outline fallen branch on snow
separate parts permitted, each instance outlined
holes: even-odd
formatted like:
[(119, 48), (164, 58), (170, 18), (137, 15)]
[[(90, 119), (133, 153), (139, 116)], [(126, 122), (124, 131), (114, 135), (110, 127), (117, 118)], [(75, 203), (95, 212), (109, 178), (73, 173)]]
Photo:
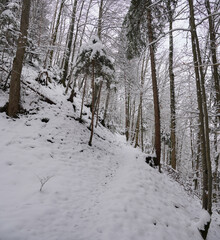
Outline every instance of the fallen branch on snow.
[(45, 100), (44, 101), (50, 104), (56, 105), (56, 103), (52, 101), (52, 100), (45, 96), (43, 94), (36, 90), (32, 87), (28, 85), (29, 84), (23, 81), (21, 81), (23, 84), (36, 93), (41, 97)]

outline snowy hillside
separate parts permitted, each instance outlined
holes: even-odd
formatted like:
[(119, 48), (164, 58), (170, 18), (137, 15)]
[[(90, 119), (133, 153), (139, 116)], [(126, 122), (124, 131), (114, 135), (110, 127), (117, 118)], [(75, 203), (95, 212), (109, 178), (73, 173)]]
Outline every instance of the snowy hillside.
[[(0, 233), (0, 240), (139, 240), (198, 240), (202, 239), (197, 229), (202, 212), (199, 200), (188, 196), (181, 187), (164, 173), (159, 173), (144, 162), (144, 154), (125, 143), (125, 137), (118, 134), (114, 134), (100, 125), (96, 128), (92, 147), (88, 146), (90, 132), (88, 128), (90, 121), (88, 117), (90, 109), (85, 109), (84, 118), (86, 123), (82, 124), (75, 120), (79, 113), (80, 101), (76, 99), (76, 112), (73, 111), (72, 103), (66, 101), (62, 88), (53, 84), (47, 88), (32, 82), (33, 87), (57, 103), (52, 105), (39, 100), (39, 96), (27, 87), (21, 98), (26, 101), (24, 107), (29, 110), (29, 114), (20, 116), (17, 120), (8, 118), (5, 113), (0, 113)], [(220, 217), (214, 214), (208, 238), (210, 240), (218, 240), (220, 235)], [(26, 69), (24, 78), (31, 82), (34, 74), (31, 69)], [(6, 93), (0, 92), (0, 106), (6, 102), (8, 97)]]

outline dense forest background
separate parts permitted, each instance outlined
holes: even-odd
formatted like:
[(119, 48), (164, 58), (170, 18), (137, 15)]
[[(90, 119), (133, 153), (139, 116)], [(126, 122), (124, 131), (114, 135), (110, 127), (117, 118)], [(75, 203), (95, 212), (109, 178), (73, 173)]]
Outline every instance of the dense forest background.
[[(218, 48), (220, 37), (219, 31), (220, 23), (219, 19), (220, 1), (170, 0), (165, 1), (143, 0), (31, 0), (1, 0), (0, 7), (0, 89), (8, 93), (8, 103), (1, 103), (1, 111), (6, 111), (9, 116), (14, 117), (26, 111), (21, 106), (25, 98), (24, 89), (33, 87), (21, 76), (22, 66), (31, 66), (38, 74), (36, 81), (49, 88), (52, 83), (63, 85), (63, 93), (74, 106), (74, 100), (76, 96), (81, 98), (81, 111), (77, 121), (83, 122), (83, 108), (89, 105), (91, 112), (91, 134), (88, 143), (92, 145), (94, 131), (99, 122), (113, 132), (124, 134), (128, 142), (148, 155), (156, 157), (156, 165), (168, 172), (189, 191), (194, 193), (202, 199), (202, 207), (212, 214), (213, 209), (219, 211), (220, 189), (219, 153), (220, 149), (220, 101), (219, 78), (219, 52)], [(46, 99), (52, 103), (54, 99)]]

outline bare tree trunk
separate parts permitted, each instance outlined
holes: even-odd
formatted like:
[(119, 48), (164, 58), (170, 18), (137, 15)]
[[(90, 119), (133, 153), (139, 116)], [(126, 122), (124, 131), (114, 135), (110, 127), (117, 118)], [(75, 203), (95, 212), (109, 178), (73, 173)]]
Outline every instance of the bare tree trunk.
[[(214, 148), (216, 156), (215, 157), (215, 169), (213, 175), (213, 179), (214, 185), (213, 183), (214, 190), (213, 199), (215, 202), (218, 201), (217, 198), (218, 193), (220, 185), (219, 187), (218, 173), (219, 163), (218, 145), (218, 140), (217, 131), (215, 131), (214, 134)], [(215, 120), (214, 124), (216, 130), (217, 128), (217, 122)]]
[(139, 103), (138, 109), (138, 113), (137, 118), (135, 132), (135, 143), (134, 148), (138, 147), (139, 145), (139, 136), (140, 122), (141, 108), (141, 103)]
[(141, 147), (143, 153), (144, 151), (144, 136), (143, 121), (143, 101), (142, 99), (141, 108)]
[[(55, 22), (56, 18), (57, 12), (59, 1), (60, 0), (57, 0), (56, 3), (55, 11), (53, 17), (53, 19), (51, 24), (50, 35), (51, 35), (50, 39), (51, 37), (50, 42), (50, 46), (52, 42), (52, 37), (54, 33)], [(51, 50), (49, 49), (46, 54), (46, 56), (44, 62), (44, 68), (47, 68), (47, 63), (48, 55), (49, 55)]]
[[(79, 24), (81, 19), (82, 11), (84, 6), (85, 0), (82, 1), (84, 2), (82, 2), (80, 11), (77, 23), (75, 36), (74, 41), (72, 48), (72, 53), (71, 64), (71, 68), (70, 73), (68, 79), (67, 88), (66, 86), (65, 94), (67, 94), (69, 88), (71, 83), (72, 76), (73, 70), (74, 72), (74, 67), (73, 63), (75, 55), (76, 46), (77, 38), (78, 40)], [(75, 78), (74, 86), (75, 88), (75, 84), (76, 80)]]
[(194, 188), (196, 190), (198, 190), (198, 186), (199, 180), (198, 182), (199, 177), (199, 173), (200, 159), (201, 152), (200, 141), (201, 138), (199, 132), (198, 134), (197, 145), (197, 149), (196, 164), (196, 176)]
[[(153, 34), (152, 23), (152, 19), (151, 8), (149, 7), (147, 9), (147, 20), (148, 36), (150, 52), (151, 64), (152, 83), (153, 87), (154, 110), (155, 124), (155, 147), (157, 159), (157, 164), (159, 167), (159, 171), (161, 171), (160, 156), (161, 158), (161, 141), (160, 122), (160, 113), (159, 100), (157, 82), (156, 68), (155, 59), (155, 50), (153, 44), (152, 44), (154, 40)], [(148, 0), (148, 6), (149, 6), (153, 3), (152, 2), (151, 0)]]
[(103, 115), (102, 125), (105, 126), (106, 124), (106, 119), (108, 110), (110, 95), (111, 90), (109, 87), (107, 90), (107, 94), (105, 104), (104, 117)]
[(103, 10), (103, 4), (104, 0), (100, 0), (99, 12), (98, 25), (98, 29), (97, 34), (100, 40), (101, 40), (102, 25)]
[[(207, 109), (206, 96), (204, 84), (204, 76), (201, 59), (200, 52), (199, 43), (197, 35), (194, 14), (193, 0), (188, 0), (190, 9), (190, 20), (191, 34), (192, 46), (194, 65), (196, 78), (197, 96), (198, 105), (199, 113), (200, 133), (201, 147), (201, 153), (203, 172), (203, 208), (209, 212), (210, 216), (212, 213), (212, 178), (211, 163), (210, 156), (209, 135), (208, 114)], [(204, 230), (200, 230), (202, 236), (205, 240), (208, 233), (210, 221), (204, 226)]]
[(59, 37), (57, 45), (58, 47), (56, 51), (56, 55), (55, 55), (53, 63), (55, 64), (61, 68), (62, 64), (61, 56), (62, 48), (62, 42), (65, 35), (66, 23), (66, 19), (64, 15), (64, 14), (61, 16), (61, 20), (59, 32)]
[(22, 67), (25, 51), (25, 49), (27, 41), (27, 36), (29, 24), (29, 16), (30, 10), (31, 0), (23, 0), (22, 11), (20, 27), (20, 34), (18, 40), (16, 55), (13, 64), (11, 77), (10, 88), (9, 100), (8, 111), (8, 115), (11, 117), (15, 117), (19, 111), (20, 109), (20, 99), (21, 77)]
[(77, 23), (75, 37), (73, 45), (72, 56), (71, 62), (73, 66), (74, 56), (75, 56), (76, 44), (78, 37), (79, 27), (82, 13), (84, 6), (85, 0), (82, 1), (82, 2), (80, 11)]
[[(135, 137), (134, 129), (135, 121), (136, 104), (136, 98), (134, 98), (133, 103), (133, 109), (132, 111), (132, 106), (130, 106), (129, 114), (129, 116), (130, 114), (129, 119), (131, 119), (130, 130), (130, 138), (131, 144), (133, 144)], [(130, 99), (130, 96), (129, 97)]]
[(84, 24), (81, 36), (79, 47), (83, 46), (82, 45), (82, 41), (85, 33), (86, 26), (88, 21), (88, 17), (91, 6), (91, 4), (93, 0), (90, 0), (87, 11)]
[(86, 90), (87, 76), (86, 76), (84, 80), (85, 81), (84, 84), (83, 93), (81, 107), (80, 116), (80, 120), (82, 120), (82, 116), (83, 110), (84, 101)]
[[(101, 40), (102, 24), (103, 8), (103, 0), (100, 0), (99, 13), (98, 23), (98, 27), (97, 34), (100, 40)], [(100, 83), (95, 83), (95, 104), (96, 104), (98, 96), (100, 85)]]
[(136, 129), (135, 134), (136, 134), (135, 147), (134, 145), (135, 149), (138, 145), (139, 146), (139, 138), (140, 126), (141, 128), (141, 139), (142, 151), (143, 149), (143, 135), (142, 114), (142, 110), (143, 94), (144, 80), (146, 72), (147, 65), (148, 59), (145, 64), (145, 61), (146, 59), (144, 55), (142, 62), (141, 71), (140, 94), (140, 98), (139, 102), (138, 113), (136, 125)]
[(62, 78), (61, 83), (62, 83), (65, 88), (66, 86), (66, 80), (68, 72), (69, 66), (69, 61), (71, 53), (71, 49), (72, 45), (73, 37), (74, 28), (76, 16), (76, 11), (78, 0), (74, 0), (74, 3), (72, 13), (71, 21), (69, 29), (69, 34), (67, 48), (64, 59), (64, 69)]
[(51, 40), (54, 33), (55, 26), (55, 22), (57, 14), (59, 2), (61, 0), (56, 0), (56, 2), (55, 11), (53, 16), (52, 25), (50, 30), (51, 38)]
[(171, 9), (171, 2), (172, 1), (168, 0), (168, 4), (169, 24), (169, 67), (170, 87), (170, 104), (171, 120), (170, 124), (171, 146), (171, 165), (173, 169), (176, 169), (176, 123), (175, 96), (175, 86), (174, 82), (173, 63), (173, 36), (172, 32), (173, 18), (173, 13)]
[(58, 30), (60, 23), (61, 14), (64, 6), (65, 0), (62, 0), (60, 6), (58, 15), (55, 28), (52, 36), (52, 41), (51, 48), (52, 48), (50, 52), (50, 65), (52, 65), (53, 56), (54, 50), (53, 48), (55, 44), (57, 37)]
[(129, 135), (130, 121), (130, 91), (128, 86), (127, 85), (127, 80), (125, 75), (124, 73), (124, 77), (125, 91), (125, 129), (126, 141), (130, 140), (129, 139)]
[(219, 81), (218, 64), (217, 55), (216, 50), (217, 52), (216, 40), (215, 27), (213, 17), (211, 11), (210, 4), (209, 0), (205, 0), (205, 3), (208, 15), (209, 15), (209, 32), (210, 42), (210, 46), (212, 61), (213, 76), (215, 88), (216, 102), (218, 113), (220, 113), (220, 92)]
[(212, 63), (213, 76), (215, 89), (215, 97), (214, 102), (216, 114), (214, 125), (215, 126), (214, 139), (215, 160), (215, 168), (214, 175), (213, 177), (215, 194), (214, 197), (216, 197), (217, 188), (218, 184), (217, 180), (218, 172), (219, 155), (218, 152), (218, 141), (217, 137), (218, 131), (218, 127), (220, 123), (220, 95), (219, 78), (218, 63), (217, 54), (217, 50), (216, 41), (217, 43), (215, 31), (215, 26), (212, 14), (209, 0), (205, 0), (205, 4), (209, 18), (209, 29), (210, 47)]
[(93, 60), (93, 71), (92, 80), (91, 85), (92, 83), (92, 113), (91, 126), (91, 130), (90, 139), (88, 144), (90, 145), (88, 146), (92, 146), (92, 142), (94, 130), (94, 122), (95, 106), (95, 92), (94, 94), (95, 90), (95, 64)]
[(99, 90), (97, 102), (95, 107), (96, 115), (96, 123), (95, 127), (97, 127), (99, 118), (99, 108), (101, 97), (101, 93), (103, 82), (104, 81), (101, 81)]
[(163, 163), (168, 164), (166, 161), (166, 148), (165, 141), (163, 141), (163, 152), (162, 150), (163, 158)]
[[(72, 74), (74, 70), (74, 66), (73, 63), (75, 55), (76, 46), (77, 38), (78, 40), (79, 24), (81, 19), (82, 11), (84, 6), (85, 0), (82, 1), (82, 2), (80, 11), (77, 23), (75, 36), (74, 41), (72, 48), (72, 53), (71, 64), (71, 68), (68, 78), (67, 76), (68, 81), (67, 86), (65, 92), (66, 95), (68, 92), (68, 90), (72, 81), (71, 82), (72, 76)], [(76, 78), (75, 81), (76, 83)]]

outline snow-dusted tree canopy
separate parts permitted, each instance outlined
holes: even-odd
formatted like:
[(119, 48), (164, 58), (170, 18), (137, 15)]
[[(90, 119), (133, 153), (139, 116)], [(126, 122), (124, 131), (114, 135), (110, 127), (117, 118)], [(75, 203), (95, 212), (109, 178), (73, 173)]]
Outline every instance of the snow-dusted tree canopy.
[(83, 45), (79, 54), (76, 61), (75, 72), (75, 76), (77, 76), (80, 74), (92, 75), (92, 69), (94, 63), (95, 77), (102, 77), (109, 80), (113, 79), (114, 75), (114, 68), (113, 64), (111, 60), (107, 55), (104, 46), (100, 40), (97, 36), (92, 36), (88, 42), (88, 43)]

